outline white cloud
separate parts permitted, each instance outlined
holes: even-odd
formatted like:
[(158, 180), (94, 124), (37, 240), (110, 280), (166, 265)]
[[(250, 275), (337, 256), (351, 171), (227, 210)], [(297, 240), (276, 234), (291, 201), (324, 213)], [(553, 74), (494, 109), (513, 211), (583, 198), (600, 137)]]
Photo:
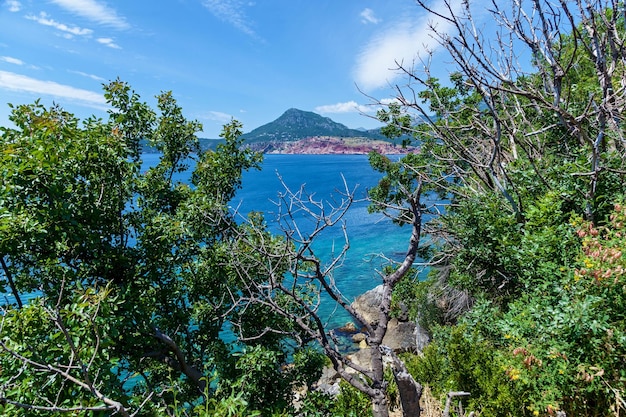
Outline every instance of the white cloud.
[(219, 122), (224, 123), (230, 122), (233, 118), (233, 116), (229, 114), (217, 111), (209, 111), (200, 115), (200, 118), (207, 120), (215, 121)]
[(360, 14), (361, 18), (362, 18), (361, 22), (365, 24), (371, 23), (373, 24), (377, 24), (381, 22), (381, 19), (377, 18), (374, 11), (369, 8), (365, 8)]
[(348, 113), (367, 113), (372, 111), (372, 107), (360, 104), (354, 101), (347, 102), (339, 103), (329, 105), (325, 105), (319, 106), (315, 108), (315, 112), (325, 114)]
[(106, 82), (107, 80), (103, 78), (96, 75), (90, 74), (84, 72), (78, 71), (74, 71), (70, 70), (69, 72), (75, 74), (88, 78), (95, 80), (95, 81)]
[(5, 7), (11, 12), (19, 12), (21, 9), (21, 4), (19, 1), (15, 0), (6, 0), (4, 3)]
[(21, 60), (16, 58), (5, 56), (0, 56), (0, 61), (3, 61), (11, 64), (20, 65), (24, 65), (24, 62)]
[(395, 98), (382, 98), (378, 104), (359, 104), (354, 101), (342, 102), (334, 104), (317, 106), (314, 111), (321, 114), (339, 114), (352, 113), (367, 114), (374, 113), (386, 106), (392, 103), (398, 103), (399, 101)]
[(121, 49), (121, 47), (115, 43), (113, 39), (111, 38), (97, 38), (96, 41), (101, 44), (114, 49)]
[(380, 100), (380, 103), (385, 106), (387, 106), (391, 104), (401, 104), (399, 100), (396, 98), (384, 98)]
[(65, 33), (66, 37), (71, 37), (75, 35), (80, 36), (88, 36), (92, 34), (94, 30), (83, 28), (76, 26), (69, 26), (65, 24), (61, 23), (49, 18), (45, 12), (41, 12), (39, 16), (29, 15), (26, 16), (27, 19), (35, 21), (41, 25), (53, 27)]
[(102, 94), (61, 84), (51, 81), (39, 80), (19, 74), (4, 71), (0, 71), (0, 89), (22, 92), (34, 93), (39, 96), (44, 95), (76, 101), (88, 106), (100, 109), (106, 108), (106, 100)]
[(104, 3), (94, 0), (50, 0), (54, 3), (70, 12), (85, 18), (101, 25), (112, 27), (118, 29), (128, 29), (130, 26), (124, 17), (119, 16), (115, 10), (110, 8)]
[[(202, 4), (206, 8), (216, 17), (230, 24), (245, 34), (255, 37), (257, 36), (254, 30), (253, 30), (250, 22), (246, 15), (244, 8), (245, 6), (243, 2), (239, 0), (203, 0)], [(255, 3), (248, 3), (247, 6), (251, 6)]]
[(22, 66), (26, 66), (28, 68), (37, 70), (41, 68), (34, 65), (27, 64), (23, 61), (20, 59), (8, 56), (0, 56), (0, 61), (2, 61), (10, 64)]
[[(441, 19), (437, 19), (433, 16), (427, 15), (420, 18), (415, 16), (402, 22), (395, 22), (386, 29), (377, 35), (366, 45), (357, 58), (354, 74), (355, 80), (359, 87), (367, 91), (373, 90), (388, 86), (395, 79), (402, 75), (395, 71), (398, 62), (410, 66), (421, 53), (430, 50), (434, 50), (439, 46), (431, 36), (430, 25), (435, 25), (439, 31), (445, 31), (451, 28), (449, 23)], [(444, 0), (439, 0), (431, 6), (436, 10), (443, 12)], [(457, 9), (460, 5), (460, 1), (455, 1)]]

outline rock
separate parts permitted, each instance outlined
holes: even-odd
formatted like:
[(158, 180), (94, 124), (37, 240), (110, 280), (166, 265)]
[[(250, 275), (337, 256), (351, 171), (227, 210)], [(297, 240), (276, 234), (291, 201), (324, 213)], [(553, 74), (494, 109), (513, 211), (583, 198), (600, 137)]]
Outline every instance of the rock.
[[(392, 348), (395, 352), (416, 351), (422, 351), (430, 340), (428, 333), (415, 322), (409, 321), (406, 307), (404, 307), (400, 319), (391, 319), (389, 323), (383, 344)], [(379, 307), (382, 300), (383, 290), (383, 286), (379, 285), (373, 289), (357, 297), (351, 306), (369, 323), (377, 323), (379, 318)]]
[(365, 340), (366, 339), (366, 335), (362, 333), (357, 333), (352, 336), (352, 341), (355, 343), (360, 343), (360, 342)]
[(382, 344), (387, 346), (397, 353), (400, 352), (412, 351), (416, 349), (415, 331), (417, 326), (414, 322), (401, 322), (394, 318), (389, 322), (385, 336), (383, 340)]
[(398, 320), (402, 322), (403, 321), (408, 321), (409, 319), (409, 313), (408, 308), (405, 303), (401, 302), (400, 302), (399, 306), (400, 310), (400, 314), (399, 315)]
[(323, 369), (322, 375), (314, 387), (314, 390), (322, 392), (332, 396), (336, 396), (340, 391), (339, 383), (340, 377), (338, 373), (331, 367), (328, 366)]
[[(364, 367), (369, 369), (371, 365), (371, 358), (372, 352), (370, 347), (365, 346), (360, 348), (360, 349), (349, 356), (349, 359), (357, 365)], [(364, 341), (361, 343), (365, 343)]]
[(359, 295), (351, 305), (363, 318), (366, 322), (371, 323), (378, 322), (378, 317), (380, 312), (379, 307), (382, 301), (383, 287), (384, 286), (380, 285), (368, 291), (363, 294)]
[(356, 326), (353, 322), (347, 322), (345, 325), (337, 329), (337, 331), (344, 333), (350, 334), (354, 334), (358, 332), (358, 330)]
[(426, 330), (418, 324), (416, 323), (414, 334), (415, 340), (415, 348), (418, 352), (422, 352), (430, 342), (430, 336)]

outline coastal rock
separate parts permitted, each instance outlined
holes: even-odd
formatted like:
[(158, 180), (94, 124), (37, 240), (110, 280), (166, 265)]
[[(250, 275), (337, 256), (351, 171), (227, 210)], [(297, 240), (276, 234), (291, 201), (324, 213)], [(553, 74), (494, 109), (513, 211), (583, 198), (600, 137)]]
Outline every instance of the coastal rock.
[(355, 365), (360, 366), (367, 369), (371, 369), (371, 357), (372, 353), (371, 348), (366, 346), (362, 346), (359, 350), (350, 355), (349, 358)]
[[(406, 312), (398, 319), (394, 318), (389, 322), (386, 334), (382, 343), (397, 352), (414, 351), (422, 351), (430, 340), (428, 333), (415, 322), (406, 320), (408, 319)], [(374, 324), (378, 321), (379, 307), (382, 301), (383, 290), (383, 286), (379, 285), (373, 289), (357, 297), (351, 306), (362, 316), (364, 320)]]
[(353, 322), (347, 322), (346, 324), (338, 329), (336, 329), (340, 332), (348, 334), (354, 334), (358, 332), (358, 330), (356, 326)]
[(421, 326), (417, 322), (416, 324), (414, 332), (415, 348), (417, 352), (422, 352), (430, 342), (430, 336), (428, 332)]
[(362, 333), (357, 333), (352, 336), (352, 341), (355, 343), (360, 343), (360, 342), (365, 340), (366, 339), (366, 335)]
[(358, 296), (352, 304), (351, 306), (362, 316), (365, 322), (370, 323), (374, 323), (378, 322), (379, 311), (380, 313), (379, 307), (382, 301), (383, 287), (384, 286), (380, 285)]
[(337, 396), (340, 392), (339, 382), (341, 377), (332, 367), (328, 366), (323, 369), (322, 375), (315, 386), (314, 385), (314, 390), (327, 394), (331, 396)]
[(415, 351), (417, 348), (416, 333), (418, 327), (416, 323), (408, 321), (401, 322), (394, 318), (388, 324), (388, 328), (382, 343), (390, 348), (397, 353), (409, 351)]

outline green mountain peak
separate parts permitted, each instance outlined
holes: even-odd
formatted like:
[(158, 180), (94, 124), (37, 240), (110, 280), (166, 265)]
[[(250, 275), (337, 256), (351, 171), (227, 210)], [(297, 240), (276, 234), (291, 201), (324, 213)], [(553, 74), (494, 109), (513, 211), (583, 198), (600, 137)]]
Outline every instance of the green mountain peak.
[(244, 140), (249, 143), (258, 142), (278, 142), (295, 141), (307, 138), (325, 136), (340, 137), (344, 138), (351, 137), (360, 137), (376, 139), (382, 138), (382, 135), (377, 130), (371, 131), (363, 131), (350, 128), (327, 117), (325, 117), (313, 112), (290, 108), (275, 120), (259, 127), (243, 135)]

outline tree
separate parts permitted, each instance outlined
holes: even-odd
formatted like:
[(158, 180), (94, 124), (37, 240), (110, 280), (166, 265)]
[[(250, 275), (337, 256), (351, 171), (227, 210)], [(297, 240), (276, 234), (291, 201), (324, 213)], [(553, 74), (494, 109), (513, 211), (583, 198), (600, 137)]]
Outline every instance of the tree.
[[(409, 133), (422, 144), (420, 158), (410, 166), (422, 175), (422, 187), (432, 187), (451, 201), (445, 212), (426, 227), (434, 243), (427, 251), (434, 263), (420, 309), (424, 311), (441, 310), (439, 314), (429, 314), (435, 341), (414, 369), (418, 380), (436, 387), (441, 396), (450, 389), (472, 392), (466, 403), (483, 415), (553, 415), (560, 411), (573, 415), (617, 415), (624, 407), (620, 365), (609, 358), (623, 355), (625, 345), (605, 335), (622, 334), (620, 295), (605, 296), (610, 307), (602, 314), (596, 308), (598, 286), (611, 291), (624, 285), (608, 265), (593, 273), (615, 277), (611, 284), (591, 284), (579, 277), (589, 260), (584, 238), (588, 229), (577, 229), (583, 220), (597, 228), (619, 215), (610, 211), (623, 200), (625, 164), (624, 131), (621, 115), (625, 100), (624, 4), (610, 1), (578, 2), (514, 1), (504, 4), (493, 1), (485, 11), (478, 4), (445, 2), (439, 10), (426, 1), (417, 2), (444, 26), (431, 25), (431, 33), (454, 66), (445, 82), (428, 65), (436, 56), (428, 55), (419, 67), (399, 65), (408, 82), (396, 87), (397, 103), (378, 113), (392, 134)], [(600, 346), (611, 346), (606, 361), (595, 356)], [(462, 310), (456, 301), (463, 292), (470, 297)], [(581, 329), (597, 329), (587, 333), (589, 344), (581, 339)], [(496, 25), (480, 26), (484, 16)]]
[[(241, 148), (241, 125), (234, 120), (224, 127), (223, 142), (216, 151), (198, 152), (196, 133), (202, 128), (198, 122), (186, 120), (171, 93), (157, 95), (158, 113), (141, 101), (128, 85), (118, 80), (105, 86), (105, 96), (111, 106), (109, 121), (90, 118), (82, 123), (57, 105), (47, 109), (38, 103), (14, 107), (11, 117), (14, 128), (1, 128), (0, 155), (3, 181), (0, 185), (0, 255), (3, 277), (11, 296), (4, 307), (0, 359), (3, 363), (0, 394), (3, 413), (19, 414), (21, 410), (67, 412), (112, 410), (127, 415), (156, 410), (173, 414), (191, 411), (193, 403), (219, 406), (222, 400), (246, 408), (246, 401), (229, 387), (254, 372), (238, 366), (239, 357), (219, 335), (231, 315), (239, 317), (249, 314), (226, 302), (225, 294), (238, 291), (237, 282), (220, 267), (224, 260), (238, 255), (224, 251), (224, 243), (240, 229), (227, 205), (241, 185), (242, 171), (258, 167), (262, 156)], [(269, 365), (279, 369), (288, 352), (277, 340), (267, 344)], [(148, 143), (162, 152), (157, 165), (142, 166), (141, 144)], [(174, 175), (188, 169), (190, 162), (195, 164), (191, 184), (179, 183)], [(267, 413), (285, 403), (275, 398), (262, 404)], [(303, 376), (295, 372), (284, 376), (287, 386)], [(272, 314), (253, 317), (257, 323), (275, 320)], [(218, 374), (220, 384), (209, 384)], [(288, 399), (292, 392), (286, 387), (284, 397)], [(250, 398), (258, 394), (248, 387)]]
[[(332, 277), (349, 247), (348, 231), (343, 249), (326, 261), (317, 255), (314, 240), (329, 227), (338, 227), (355, 194), (345, 183), (343, 200), (324, 204), (302, 190), (286, 190), (281, 199), (283, 234), (270, 234), (260, 213), (238, 223), (226, 205), (239, 185), (242, 170), (256, 167), (260, 157), (240, 148), (240, 124), (233, 122), (224, 128), (226, 143), (216, 151), (195, 155), (197, 123), (187, 121), (169, 93), (159, 95), (157, 115), (120, 81), (108, 85), (105, 94), (113, 107), (108, 123), (89, 118), (84, 127), (58, 107), (22, 106), (12, 114), (16, 129), (3, 129), (0, 155), (5, 182), (0, 186), (0, 265), (16, 306), (6, 308), (4, 329), (19, 329), (17, 321), (35, 317), (21, 341), (4, 332), (1, 359), (12, 372), (1, 376), (5, 411), (26, 405), (71, 410), (77, 402), (84, 410), (129, 412), (133, 406), (176, 413), (185, 402), (209, 406), (222, 399), (235, 408), (268, 415), (288, 408), (293, 385), (312, 382), (301, 371), (319, 365), (314, 349), (292, 367), (282, 366), (297, 348), (318, 346), (346, 382), (370, 399), (375, 416), (389, 415), (389, 381), (384, 376), (383, 356), (390, 355), (405, 414), (419, 414), (420, 383), (429, 383), (437, 394), (471, 392), (462, 404), (484, 415), (619, 415), (626, 390), (622, 364), (626, 354), (621, 249), (624, 189), (624, 134), (621, 118), (624, 96), (624, 4), (609, 1), (549, 3), (512, 1), (507, 8), (493, 1), (487, 12), (496, 25), (480, 31), (474, 5), (464, 1), (459, 9), (446, 0), (442, 12), (419, 0), (418, 4), (453, 29), (444, 34), (433, 24), (432, 33), (455, 64), (448, 81), (440, 81), (426, 64), (425, 73), (400, 65), (409, 84), (397, 87), (397, 103), (378, 113), (391, 135), (408, 133), (421, 143), (421, 152), (394, 162), (373, 153), (371, 164), (386, 175), (371, 194), (373, 211), (381, 211), (412, 230), (405, 258), (382, 272), (383, 300), (377, 321), (367, 323), (337, 289)], [(397, 287), (407, 282), (418, 254), (432, 263), (428, 284), (417, 284), (418, 310), (435, 337), (423, 356), (403, 362), (382, 345)], [(367, 330), (371, 367), (358, 365), (343, 353), (318, 312), (322, 292), (362, 322)], [(142, 174), (138, 146), (145, 138), (164, 154), (159, 163)], [(192, 186), (176, 183), (175, 176), (190, 158), (197, 158)], [(240, 351), (232, 353), (218, 332), (229, 322), (238, 336)], [(23, 396), (33, 380), (57, 398)], [(43, 309), (24, 301), (25, 292), (41, 291)], [(32, 343), (37, 346), (55, 345), (38, 358), (24, 348)], [(137, 375), (133, 391), (119, 382), (128, 375)], [(450, 203), (441, 212), (431, 199), (436, 195)], [(296, 213), (308, 213), (311, 224), (295, 223)], [(95, 379), (91, 362), (106, 369)], [(94, 301), (81, 313), (84, 293)], [(208, 383), (214, 374), (219, 378), (218, 388)], [(99, 324), (94, 307), (110, 327)]]
[[(241, 281), (235, 286), (241, 289), (241, 293), (232, 293), (231, 303), (244, 310), (258, 306), (277, 315), (293, 325), (291, 330), (280, 322), (268, 323), (251, 329), (246, 321), (235, 322), (241, 340), (251, 340), (272, 334), (283, 335), (286, 331), (301, 347), (313, 340), (330, 361), (333, 367), (343, 379), (370, 399), (374, 416), (387, 416), (389, 412), (388, 388), (383, 361), (386, 355), (393, 361), (396, 381), (399, 387), (405, 415), (419, 415), (419, 399), (422, 387), (408, 374), (403, 364), (391, 350), (382, 344), (392, 315), (391, 304), (394, 287), (411, 272), (416, 258), (421, 237), (422, 213), (424, 206), (420, 199), (422, 195), (419, 176), (409, 170), (399, 173), (397, 169), (387, 172), (394, 165), (387, 159), (377, 154), (371, 157), (380, 171), (389, 173), (385, 179), (406, 194), (408, 186), (419, 185), (401, 203), (387, 204), (381, 201), (381, 209), (401, 211), (397, 220), (413, 228), (405, 258), (382, 275), (383, 296), (378, 319), (368, 323), (339, 290), (333, 278), (333, 270), (339, 267), (349, 247), (349, 237), (341, 220), (354, 200), (354, 192), (344, 183), (340, 201), (326, 202), (314, 199), (304, 188), (294, 191), (286, 186), (279, 200), (279, 221), (283, 235), (270, 236), (265, 230), (263, 218), (257, 214), (252, 214), (245, 229), (231, 241), (230, 252), (239, 253), (239, 257), (226, 259), (224, 267)], [(334, 330), (327, 327), (319, 309), (323, 296), (328, 297), (365, 326), (370, 356), (370, 366), (356, 364), (343, 350), (334, 335)], [(315, 238), (331, 227), (342, 227), (345, 239), (343, 248), (330, 259), (322, 259), (316, 253)]]
[[(624, 101), (624, 92), (618, 88), (624, 72), (624, 23), (620, 5), (613, 2), (559, 2), (559, 8), (548, 2), (512, 2), (508, 8), (493, 1), (489, 16), (497, 23), (494, 32), (481, 30), (468, 1), (459, 10), (446, 0), (444, 11), (435, 10), (421, 0), (418, 5), (453, 28), (445, 32), (432, 25), (432, 34), (455, 64), (448, 86), (443, 86), (426, 65), (424, 72), (405, 66), (398, 67), (411, 81), (405, 88), (398, 86), (398, 101), (405, 110), (413, 110), (423, 123), (417, 127), (409, 126), (410, 133), (419, 130), (420, 139), (435, 141), (427, 150), (452, 174), (475, 190), (495, 191), (503, 196), (514, 213), (523, 216), (524, 205), (519, 184), (513, 182), (510, 174), (519, 160), (527, 161), (545, 187), (553, 188), (547, 173), (551, 156), (572, 156), (576, 151), (585, 152), (588, 162), (583, 198), (587, 217), (592, 218), (599, 203), (597, 189), (603, 171), (615, 172), (610, 161), (605, 161), (603, 151), (612, 149), (622, 154), (624, 150), (624, 135), (620, 116)], [(390, 121), (399, 108), (384, 112), (380, 116)], [(402, 132), (408, 128), (399, 124)]]

